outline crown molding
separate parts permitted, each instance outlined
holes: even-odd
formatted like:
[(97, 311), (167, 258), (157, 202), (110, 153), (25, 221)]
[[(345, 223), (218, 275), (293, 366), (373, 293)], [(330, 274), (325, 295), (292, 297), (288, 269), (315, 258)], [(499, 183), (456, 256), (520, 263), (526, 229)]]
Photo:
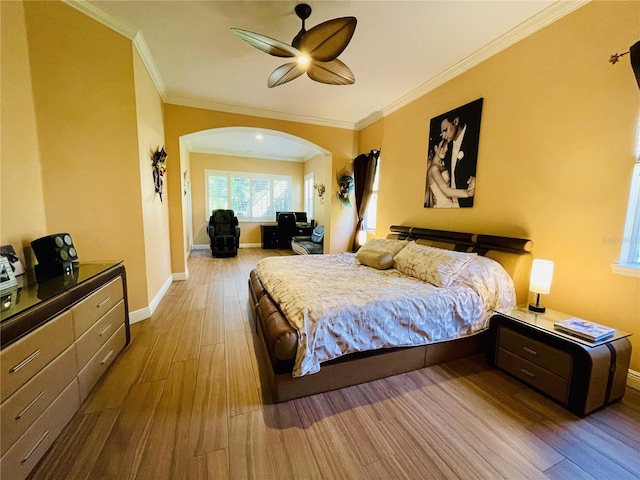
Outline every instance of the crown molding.
[(142, 33), (140, 29), (130, 23), (109, 14), (84, 0), (60, 0), (64, 3), (77, 10), (132, 41), (138, 52), (161, 97), (165, 102), (165, 88), (164, 83)]
[(429, 80), (417, 88), (385, 107), (381, 111), (375, 112), (368, 117), (355, 124), (355, 130), (360, 130), (407, 105), (433, 90), (500, 52), (505, 49), (590, 2), (592, 0), (559, 0), (538, 14), (532, 17), (443, 72)]
[(205, 99), (190, 97), (184, 97), (177, 95), (167, 94), (165, 103), (196, 108), (200, 108), (210, 110), (215, 110), (230, 113), (274, 119), (287, 121), (354, 130), (355, 124), (351, 122), (340, 121), (300, 115), (290, 114), (282, 112), (254, 108), (220, 103)]
[(358, 131), (407, 105), (512, 45), (590, 2), (592, 0), (559, 0), (538, 14), (519, 25), (448, 69), (382, 109), (355, 123), (290, 114), (280, 112), (220, 103), (205, 99), (167, 94), (164, 83), (149, 49), (140, 30), (129, 23), (107, 13), (83, 0), (61, 0), (65, 3), (131, 40), (136, 47), (158, 91), (164, 102), (177, 105), (273, 119), (353, 130)]

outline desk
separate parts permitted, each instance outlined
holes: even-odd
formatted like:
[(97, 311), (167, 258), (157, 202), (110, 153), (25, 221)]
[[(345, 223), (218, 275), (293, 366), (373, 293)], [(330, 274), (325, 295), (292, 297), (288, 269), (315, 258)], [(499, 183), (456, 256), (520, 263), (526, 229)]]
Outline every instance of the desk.
[[(261, 240), (263, 249), (274, 249), (278, 248), (278, 226), (276, 222), (271, 223), (261, 224)], [(309, 223), (301, 224), (297, 224), (297, 230), (293, 235), (300, 236), (310, 236), (314, 227), (314, 221)]]

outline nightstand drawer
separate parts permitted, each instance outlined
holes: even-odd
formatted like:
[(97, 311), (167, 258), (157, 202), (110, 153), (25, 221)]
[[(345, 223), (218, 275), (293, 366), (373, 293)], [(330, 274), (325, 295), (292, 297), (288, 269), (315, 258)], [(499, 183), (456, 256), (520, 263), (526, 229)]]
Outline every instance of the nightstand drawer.
[(500, 328), (498, 343), (498, 347), (505, 349), (520, 357), (553, 373), (565, 379), (571, 378), (572, 364), (572, 356), (565, 352), (549, 346), (520, 334), (508, 328)]
[(568, 398), (569, 382), (555, 374), (502, 348), (498, 348), (497, 365), (499, 367), (564, 404), (566, 404)]

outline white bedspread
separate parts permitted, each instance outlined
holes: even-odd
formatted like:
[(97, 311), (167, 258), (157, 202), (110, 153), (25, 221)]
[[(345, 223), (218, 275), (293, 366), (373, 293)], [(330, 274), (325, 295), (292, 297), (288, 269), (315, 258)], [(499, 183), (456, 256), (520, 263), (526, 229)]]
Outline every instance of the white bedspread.
[(354, 352), (401, 346), (415, 346), (458, 338), (472, 334), (486, 328), (492, 309), (509, 310), (516, 306), (513, 283), (498, 263), (482, 257), (469, 263), (459, 281), (447, 288), (439, 288), (412, 277), (406, 276), (395, 269), (381, 270), (361, 265), (351, 253), (325, 255), (270, 257), (261, 260), (257, 266), (257, 272), (266, 290), (279, 305), (287, 319), (298, 332), (299, 339), (293, 377), (319, 372), (321, 363)]

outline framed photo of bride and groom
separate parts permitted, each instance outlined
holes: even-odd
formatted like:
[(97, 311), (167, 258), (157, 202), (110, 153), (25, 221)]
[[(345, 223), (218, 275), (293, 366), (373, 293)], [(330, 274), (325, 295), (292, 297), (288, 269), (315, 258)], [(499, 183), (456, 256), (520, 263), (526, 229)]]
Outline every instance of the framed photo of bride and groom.
[(483, 98), (474, 101), (432, 118), (430, 122), (427, 158), (425, 195), (424, 208), (468, 208), (473, 206), (476, 187), (476, 173), (479, 137)]

